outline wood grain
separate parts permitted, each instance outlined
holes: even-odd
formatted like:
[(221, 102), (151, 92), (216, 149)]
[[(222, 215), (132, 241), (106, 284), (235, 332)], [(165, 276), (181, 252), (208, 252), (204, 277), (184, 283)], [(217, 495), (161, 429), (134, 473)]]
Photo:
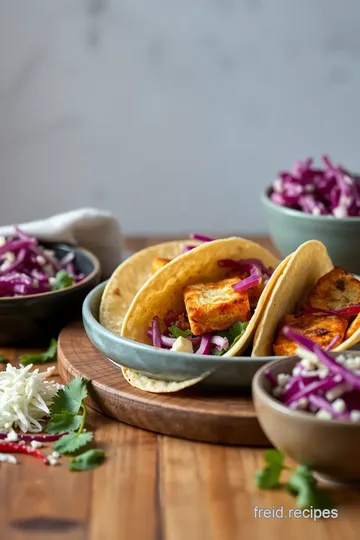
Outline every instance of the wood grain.
[[(263, 491), (256, 488), (253, 482), (255, 471), (263, 465), (263, 450), (201, 443), (163, 436), (131, 427), (101, 415), (90, 409), (87, 428), (94, 429), (97, 443), (106, 450), (107, 461), (96, 470), (80, 473), (68, 472), (65, 457), (56, 468), (45, 467), (28, 456), (20, 456), (17, 466), (0, 462), (0, 540), (235, 540), (301, 540), (305, 538), (320, 540), (358, 540), (360, 521), (359, 509), (360, 493), (356, 490), (338, 486), (328, 488), (339, 512), (339, 519), (323, 519), (316, 522), (310, 519), (254, 519), (254, 507), (294, 509), (294, 499), (283, 491)], [(19, 353), (32, 350), (1, 349), (0, 353), (9, 358), (15, 366)], [(151, 243), (153, 239), (143, 239), (142, 243)]]
[(122, 376), (121, 370), (112, 364), (106, 357), (96, 350), (87, 337), (81, 323), (73, 323), (62, 330), (59, 338), (58, 351), (59, 369), (63, 379), (67, 381), (77, 376), (86, 377), (92, 381), (92, 398), (89, 402), (90, 406), (116, 419), (131, 425), (163, 434), (215, 443), (260, 446), (269, 444), (259, 425), (251, 398), (245, 395), (230, 394), (202, 390), (198, 386), (173, 394), (153, 394), (144, 392), (130, 386)]

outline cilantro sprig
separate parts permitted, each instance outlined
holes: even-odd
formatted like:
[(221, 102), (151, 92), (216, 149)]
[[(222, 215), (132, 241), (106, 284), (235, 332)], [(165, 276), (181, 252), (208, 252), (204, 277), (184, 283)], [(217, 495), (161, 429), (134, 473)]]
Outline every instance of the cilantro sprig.
[[(228, 339), (229, 343), (229, 348), (231, 348), (240, 338), (244, 333), (249, 323), (247, 322), (241, 322), (239, 321), (234, 323), (231, 327), (226, 330), (220, 331), (216, 334)], [(223, 349), (219, 350), (215, 350), (212, 355), (220, 356), (224, 354), (228, 349)]]
[(51, 339), (50, 344), (47, 350), (43, 352), (37, 353), (26, 353), (19, 356), (19, 361), (22, 365), (26, 366), (30, 364), (44, 364), (50, 362), (56, 361), (57, 349), (57, 339)]
[[(311, 507), (316, 508), (321, 510), (333, 508), (333, 504), (328, 496), (318, 485), (309, 467), (305, 464), (301, 464), (296, 467), (289, 467), (284, 464), (284, 454), (276, 449), (266, 450), (264, 457), (265, 461), (265, 467), (261, 470), (256, 472), (255, 477), (255, 484), (262, 489), (278, 489), (283, 487), (290, 493), (296, 496), (296, 503), (298, 507), (302, 509)], [(284, 484), (280, 484), (281, 473), (285, 470), (291, 471), (291, 475), (288, 481)]]
[(171, 335), (171, 337), (176, 338), (182, 337), (187, 338), (185, 337), (191, 336), (191, 330), (189, 329), (184, 331), (177, 327), (173, 325), (168, 328), (168, 329)]
[[(50, 413), (51, 419), (46, 427), (46, 432), (50, 434), (65, 434), (53, 444), (53, 450), (61, 454), (73, 454), (89, 444), (93, 439), (93, 433), (85, 430), (85, 424), (87, 416), (87, 408), (84, 401), (88, 394), (87, 389), (90, 381), (81, 377), (76, 377), (57, 393), (50, 408)], [(93, 468), (103, 460), (105, 454), (100, 450), (91, 449), (75, 457), (69, 463), (70, 470), (85, 470)], [(102, 452), (103, 458), (99, 459)]]
[(55, 280), (52, 286), (52, 290), (58, 290), (66, 288), (70, 286), (74, 283), (74, 278), (65, 270), (61, 270), (56, 273)]

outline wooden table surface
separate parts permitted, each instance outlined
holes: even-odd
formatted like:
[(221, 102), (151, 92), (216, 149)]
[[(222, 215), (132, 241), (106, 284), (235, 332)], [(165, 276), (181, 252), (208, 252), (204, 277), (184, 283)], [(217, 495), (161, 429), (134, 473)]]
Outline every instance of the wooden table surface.
[[(359, 513), (360, 494), (357, 490), (339, 486), (327, 488), (336, 504), (339, 514), (337, 519), (323, 519), (316, 521), (304, 518), (254, 518), (254, 508), (287, 510), (294, 507), (294, 499), (284, 492), (260, 491), (253, 483), (254, 472), (263, 465), (263, 449), (217, 446), (171, 438), (136, 429), (90, 412), (88, 427), (94, 430), (97, 443), (106, 450), (107, 461), (96, 470), (87, 472), (69, 472), (64, 457), (58, 466), (48, 467), (28, 456), (20, 456), (18, 466), (0, 462), (0, 540), (213, 540), (260, 539), (279, 540), (313, 538), (320, 540), (354, 539), (359, 537), (360, 520)], [(159, 239), (133, 239), (126, 244), (129, 249), (139, 249)], [(2, 348), (0, 352), (16, 363), (20, 350)], [(261, 238), (263, 245), (269, 246), (269, 240)]]

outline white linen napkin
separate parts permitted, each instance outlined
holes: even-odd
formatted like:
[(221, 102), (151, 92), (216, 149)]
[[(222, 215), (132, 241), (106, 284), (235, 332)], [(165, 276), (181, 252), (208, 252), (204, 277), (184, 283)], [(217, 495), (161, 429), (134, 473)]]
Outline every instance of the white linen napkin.
[[(107, 279), (122, 260), (122, 236), (118, 222), (110, 212), (92, 208), (82, 208), (60, 214), (41, 220), (21, 224), (17, 224), (23, 231), (38, 238), (40, 241), (59, 242), (69, 243), (83, 247), (94, 253), (100, 261), (103, 277)], [(0, 236), (6, 236), (14, 233), (14, 225), (0, 226)]]

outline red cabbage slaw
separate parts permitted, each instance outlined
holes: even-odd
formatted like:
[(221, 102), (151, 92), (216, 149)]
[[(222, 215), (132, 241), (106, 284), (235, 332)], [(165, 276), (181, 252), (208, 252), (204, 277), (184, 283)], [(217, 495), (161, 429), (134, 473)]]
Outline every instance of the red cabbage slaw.
[(355, 217), (360, 217), (360, 185), (359, 178), (350, 173), (341, 166), (333, 164), (327, 155), (322, 157), (324, 165), (323, 169), (313, 167), (313, 161), (310, 157), (304, 161), (297, 161), (290, 172), (281, 172), (271, 186), (270, 199), (276, 204), (315, 215), (326, 215), (338, 218)]
[(28, 235), (15, 226), (15, 235), (7, 238), (0, 237), (0, 297), (9, 297), (29, 295), (42, 293), (67, 287), (84, 279), (84, 274), (80, 273), (76, 267), (74, 252), (69, 252), (61, 260), (57, 259), (55, 253), (42, 247), (35, 237)]
[(283, 332), (288, 338), (296, 342), (299, 346), (297, 353), (300, 359), (295, 366), (290, 375), (282, 373), (276, 376), (268, 369), (264, 372), (272, 386), (272, 394), (285, 405), (291, 408), (315, 414), (318, 418), (356, 421), (360, 421), (360, 356), (358, 357), (342, 354), (335, 358), (326, 351), (321, 349), (317, 343), (288, 327), (284, 327)]

